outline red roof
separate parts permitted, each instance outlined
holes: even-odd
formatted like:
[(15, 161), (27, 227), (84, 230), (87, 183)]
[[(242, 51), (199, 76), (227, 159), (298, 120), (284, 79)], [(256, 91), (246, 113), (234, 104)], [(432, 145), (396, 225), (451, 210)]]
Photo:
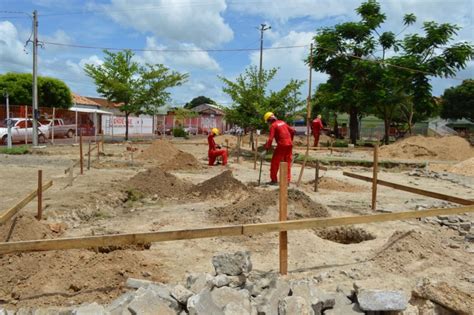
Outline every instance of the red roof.
[(104, 98), (90, 97), (85, 97), (88, 99), (98, 104), (99, 104), (99, 106), (107, 108), (117, 108), (121, 106), (122, 105), (121, 103), (117, 104), (118, 103), (111, 102)]

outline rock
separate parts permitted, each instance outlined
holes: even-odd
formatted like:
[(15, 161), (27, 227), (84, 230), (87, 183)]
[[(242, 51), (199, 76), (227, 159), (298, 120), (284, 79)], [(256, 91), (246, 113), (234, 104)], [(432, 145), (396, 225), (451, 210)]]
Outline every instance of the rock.
[(358, 303), (361, 309), (365, 311), (402, 311), (406, 309), (408, 303), (408, 299), (402, 291), (394, 291), (372, 290), (362, 290), (357, 292), (357, 297)]
[(230, 279), (227, 275), (221, 274), (220, 274), (215, 277), (214, 277), (212, 282), (214, 286), (219, 288), (225, 286), (229, 285), (231, 280)]
[(292, 314), (307, 315), (313, 314), (315, 313), (310, 313), (310, 308), (307, 303), (307, 301), (303, 298), (299, 296), (288, 296), (279, 302), (279, 315), (294, 315)]
[(334, 308), (327, 310), (324, 311), (324, 315), (357, 315), (364, 314), (364, 311), (360, 310), (360, 309), (357, 304), (346, 304), (338, 305), (336, 301)]
[(306, 311), (310, 314), (320, 314), (322, 311), (324, 309), (333, 307), (335, 303), (335, 299), (327, 294), (327, 293), (317, 288), (315, 282), (308, 280), (296, 280), (290, 282), (290, 286), (291, 290), (293, 296), (299, 296), (303, 298), (307, 303), (308, 310)]
[(177, 285), (173, 287), (171, 291), (171, 296), (175, 299), (180, 303), (184, 305), (188, 304), (187, 303), (187, 301), (193, 294), (193, 292), (185, 288), (185, 287), (181, 285)]
[(171, 296), (171, 292), (169, 288), (165, 285), (160, 283), (151, 283), (147, 288), (147, 290), (151, 290), (157, 297), (161, 299), (171, 308), (177, 311), (177, 312), (181, 311), (181, 307), (176, 299)]
[[(72, 314), (72, 308), (62, 307), (54, 308), (56, 307), (52, 307), (50, 308), (43, 308), (37, 309), (32, 311), (31, 315), (68, 315)], [(8, 315), (13, 315), (14, 313), (12, 310), (10, 314), (9, 312)], [(2, 314), (0, 311), (0, 315)]]
[(213, 285), (212, 280), (213, 282), (213, 278), (211, 275), (204, 273), (193, 273), (188, 275), (186, 282), (186, 288), (190, 290), (195, 293), (199, 293), (201, 291), (206, 288), (211, 289), (212, 289)]
[(135, 297), (132, 302), (128, 305), (128, 310), (134, 315), (156, 314), (165, 315), (174, 315), (177, 313), (167, 305), (166, 301), (163, 300), (157, 297), (156, 293), (151, 290), (146, 290), (146, 292)]
[(232, 302), (228, 304), (227, 304), (224, 309), (224, 315), (251, 315), (252, 313), (250, 312), (242, 306), (237, 304), (233, 302)]
[(469, 231), (471, 227), (471, 223), (469, 222), (463, 222), (459, 224), (459, 228), (465, 231)]
[(251, 311), (250, 296), (249, 292), (246, 290), (238, 290), (227, 287), (222, 287), (220, 288), (214, 288), (211, 292), (211, 296), (213, 301), (216, 305), (222, 309), (228, 304), (232, 302), (237, 304), (237, 305), (241, 306), (249, 312)]
[(187, 306), (188, 311), (190, 315), (223, 315), (224, 313), (214, 302), (211, 296), (210, 290), (208, 288), (204, 288), (199, 294), (194, 295), (188, 299)]
[(449, 218), (449, 216), (447, 215), (439, 215), (436, 217), (440, 220), (445, 221), (443, 220), (448, 220)]
[(220, 253), (212, 257), (212, 263), (214, 267), (217, 274), (224, 274), (232, 276), (236, 276), (241, 274), (250, 272), (252, 269), (252, 264), (250, 258), (250, 251), (239, 251), (233, 254), (225, 253)]
[(89, 304), (85, 304), (77, 308), (72, 311), (72, 315), (105, 315), (106, 313), (105, 308), (101, 305), (98, 304), (94, 302), (95, 303)]
[(129, 288), (137, 289), (141, 287), (146, 287), (154, 282), (152, 282), (152, 281), (140, 279), (132, 278), (128, 278), (126, 282), (125, 286)]
[(417, 307), (410, 304), (408, 304), (406, 309), (399, 314), (402, 315), (418, 315), (420, 314), (418, 309)]
[(248, 276), (245, 282), (245, 288), (250, 292), (251, 296), (255, 297), (262, 294), (264, 290), (274, 286), (278, 278), (278, 275), (274, 273), (267, 273), (251, 272)]
[(257, 310), (259, 314), (262, 313), (266, 315), (277, 315), (278, 313), (279, 301), (283, 299), (289, 295), (290, 289), (289, 284), (285, 281), (278, 279), (267, 289), (264, 290), (261, 295), (257, 296), (255, 300), (257, 304)]
[(470, 234), (465, 235), (465, 240), (469, 242), (474, 242), (474, 233), (470, 232), (472, 233), (468, 233)]
[(226, 277), (230, 280), (229, 287), (234, 288), (241, 288), (245, 285), (246, 281), (246, 277), (242, 274), (243, 275), (235, 276), (228, 276)]
[(121, 315), (127, 312), (127, 305), (133, 300), (134, 296), (134, 292), (129, 291), (123, 294), (117, 298), (108, 305), (106, 309), (110, 314), (111, 315)]
[(448, 222), (451, 223), (457, 223), (459, 222), (459, 218), (455, 216), (448, 216)]
[(14, 314), (25, 315), (31, 315), (33, 311), (29, 308), (21, 307), (23, 308), (19, 308), (18, 311)]

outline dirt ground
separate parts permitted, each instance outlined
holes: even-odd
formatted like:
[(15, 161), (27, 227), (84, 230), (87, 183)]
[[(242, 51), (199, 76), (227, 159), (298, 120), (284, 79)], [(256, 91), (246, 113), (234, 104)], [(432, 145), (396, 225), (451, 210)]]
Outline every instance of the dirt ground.
[[(246, 222), (268, 222), (278, 220), (278, 194), (274, 186), (255, 186), (259, 176), (252, 159), (236, 161), (234, 156), (230, 157), (228, 166), (207, 167), (207, 146), (194, 143), (206, 143), (205, 138), (173, 141), (172, 149), (163, 150), (150, 144), (133, 144), (134, 151), (126, 144), (107, 144), (98, 159), (95, 150), (91, 157), (91, 167), (80, 176), (78, 167), (74, 168), (72, 187), (65, 170), (78, 160), (79, 150), (78, 146), (63, 146), (49, 147), (32, 155), (18, 156), (0, 156), (1, 211), (12, 206), (37, 186), (37, 169), (42, 169), (44, 180), (53, 180), (54, 184), (44, 195), (44, 219), (39, 222), (33, 218), (37, 207), (33, 201), (22, 210), (11, 233), (12, 222), (0, 227), (0, 236), (4, 242), (10, 234), (10, 241), (109, 234), (157, 231), (215, 226)], [(8, 307), (65, 305), (96, 301), (105, 304), (123, 292), (126, 279), (132, 277), (175, 283), (184, 281), (187, 272), (212, 271), (211, 258), (218, 251), (251, 250), (254, 270), (278, 271), (278, 235), (274, 233), (248, 236), (215, 238), (155, 243), (149, 249), (125, 248), (104, 253), (88, 249), (5, 255), (0, 256), (0, 306)], [(424, 220), (406, 220), (318, 230), (289, 231), (289, 278), (321, 278), (321, 287), (330, 290), (349, 288), (356, 282), (367, 288), (384, 289), (403, 289), (408, 295), (419, 280), (425, 278), (444, 281), (466, 292), (474, 292), (474, 244), (466, 241), (458, 232)], [(344, 170), (371, 176), (371, 169), (362, 167), (329, 167), (328, 171), (322, 171), (318, 193), (314, 192), (314, 169), (308, 168), (304, 173), (301, 188), (293, 184), (299, 175), (300, 165), (292, 167), (293, 180), (289, 188), (289, 214), (292, 219), (312, 217), (333, 217), (371, 214), (371, 192), (369, 183), (342, 176)], [(382, 169), (378, 178), (474, 200), (474, 177), (452, 173), (447, 166), (438, 176), (414, 176), (410, 170)], [(378, 190), (377, 211), (396, 212), (424, 208), (457, 206), (449, 203), (380, 186)], [(262, 181), (269, 181), (269, 163), (264, 162)], [(454, 165), (460, 161), (438, 160), (432, 165)], [(357, 158), (366, 152), (343, 153), (350, 158)], [(474, 222), (473, 214), (459, 215), (466, 221)], [(178, 155), (195, 157), (191, 162), (179, 159)], [(174, 158), (167, 158), (166, 152), (172, 153)], [(171, 167), (162, 167), (172, 160)], [(322, 153), (310, 152), (314, 157)]]

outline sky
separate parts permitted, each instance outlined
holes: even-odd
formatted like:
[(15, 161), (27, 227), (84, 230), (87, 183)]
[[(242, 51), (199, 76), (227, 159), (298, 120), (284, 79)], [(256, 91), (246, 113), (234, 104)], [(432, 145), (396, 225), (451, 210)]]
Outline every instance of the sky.
[[(303, 60), (308, 55), (310, 42), (320, 28), (358, 19), (355, 10), (362, 0), (132, 0), (0, 0), (0, 73), (13, 72), (31, 72), (32, 66), (31, 44), (25, 47), (25, 42), (31, 37), (31, 13), (37, 9), (39, 22), (38, 39), (45, 44), (39, 49), (38, 75), (55, 77), (64, 80), (72, 91), (84, 96), (98, 96), (94, 82), (82, 71), (85, 64), (101, 65), (103, 58), (102, 48), (126, 48), (137, 49), (134, 59), (140, 63), (160, 63), (174, 70), (189, 74), (189, 79), (184, 85), (172, 89), (172, 105), (182, 105), (198, 95), (205, 95), (225, 106), (230, 104), (231, 100), (222, 90), (222, 82), (218, 76), (234, 79), (248, 67), (259, 64), (260, 24), (266, 24), (272, 28), (264, 32), (264, 48), (263, 57), (263, 68), (268, 69), (274, 67), (280, 68), (269, 89), (280, 89), (292, 79), (307, 80), (309, 71)], [(388, 17), (380, 31), (389, 30), (397, 33), (403, 29), (403, 16), (407, 13), (415, 13), (418, 22), (399, 35), (400, 40), (406, 34), (421, 33), (422, 22), (427, 21), (456, 24), (463, 27), (453, 42), (466, 41), (474, 43), (474, 0), (379, 0), (383, 11)], [(467, 68), (457, 73), (455, 78), (433, 78), (433, 95), (441, 95), (446, 88), (460, 84), (464, 78), (474, 78), (474, 62), (470, 62)], [(324, 73), (313, 72), (312, 90), (328, 78)], [(302, 88), (303, 96), (308, 92), (307, 82)], [(91, 48), (70, 47), (66, 45), (86, 46)], [(253, 49), (235, 51), (233, 49)]]

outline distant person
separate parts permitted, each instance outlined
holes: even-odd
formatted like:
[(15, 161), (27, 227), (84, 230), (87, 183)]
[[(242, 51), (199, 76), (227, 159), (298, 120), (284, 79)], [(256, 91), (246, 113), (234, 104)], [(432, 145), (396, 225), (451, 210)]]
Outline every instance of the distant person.
[(291, 171), (292, 153), (293, 141), (295, 130), (283, 121), (278, 119), (272, 112), (267, 112), (264, 116), (264, 121), (270, 125), (270, 131), (268, 139), (265, 145), (265, 149), (268, 150), (272, 147), (273, 139), (275, 139), (277, 144), (272, 156), (270, 174), (271, 181), (268, 183), (271, 185), (276, 185), (278, 181), (277, 175), (279, 170), (280, 162), (287, 162), (288, 166), (288, 183), (291, 179)]
[(314, 139), (314, 147), (317, 147), (319, 143), (319, 141), (321, 130), (325, 130), (324, 129), (323, 123), (321, 119), (322, 117), (321, 115), (317, 115), (317, 116), (312, 122), (311, 127)]
[(227, 151), (222, 149), (221, 148), (221, 147), (216, 145), (214, 138), (217, 135), (219, 135), (219, 130), (216, 128), (212, 128), (210, 133), (208, 137), (208, 146), (209, 144), (208, 156), (209, 160), (208, 165), (213, 166), (215, 162), (217, 157), (222, 156), (222, 165), (226, 166), (227, 162)]

